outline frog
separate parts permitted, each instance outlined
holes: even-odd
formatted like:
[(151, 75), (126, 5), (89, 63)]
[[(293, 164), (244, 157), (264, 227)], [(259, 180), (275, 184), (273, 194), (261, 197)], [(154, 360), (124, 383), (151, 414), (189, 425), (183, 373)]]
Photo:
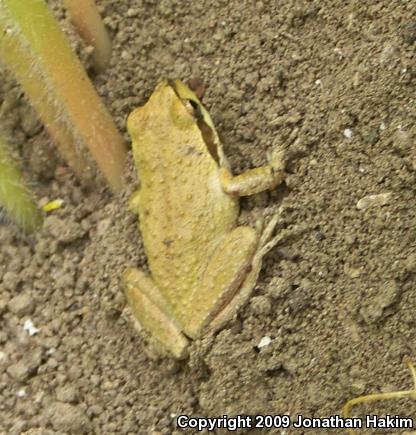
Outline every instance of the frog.
[(285, 180), (284, 150), (273, 150), (267, 164), (234, 176), (211, 117), (195, 93), (181, 80), (161, 80), (146, 103), (128, 115), (127, 128), (132, 141), (132, 151), (140, 186), (130, 199), (130, 206), (137, 214), (149, 271), (131, 267), (124, 271), (122, 280), (127, 303), (134, 320), (140, 330), (144, 329), (157, 352), (178, 359), (188, 357), (190, 343), (206, 334), (217, 332), (235, 317), (249, 299), (258, 278), (264, 255), (280, 241), (279, 235), (274, 235), (274, 229), (278, 221), (278, 213), (261, 230), (245, 225), (238, 225), (240, 197), (274, 189)]

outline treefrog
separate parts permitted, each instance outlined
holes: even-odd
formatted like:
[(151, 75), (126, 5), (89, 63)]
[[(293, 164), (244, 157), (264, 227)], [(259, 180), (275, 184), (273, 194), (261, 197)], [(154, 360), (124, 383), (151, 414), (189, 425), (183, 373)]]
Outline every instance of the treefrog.
[(139, 225), (151, 275), (139, 269), (129, 269), (124, 273), (123, 280), (126, 298), (134, 317), (150, 334), (151, 340), (156, 347), (179, 359), (186, 357), (189, 341), (209, 331), (217, 331), (236, 314), (237, 310), (248, 300), (259, 274), (262, 258), (279, 240), (279, 236), (271, 237), (278, 217), (272, 219), (261, 234), (250, 226), (237, 226), (239, 196), (253, 194), (276, 187), (284, 178), (283, 152), (275, 152), (268, 165), (250, 170), (233, 177), (211, 117), (194, 92), (181, 82), (164, 80), (159, 83), (147, 103), (133, 111), (128, 118), (127, 125), (132, 141), (132, 150), (140, 181), (140, 188), (132, 197), (131, 206), (139, 215)]

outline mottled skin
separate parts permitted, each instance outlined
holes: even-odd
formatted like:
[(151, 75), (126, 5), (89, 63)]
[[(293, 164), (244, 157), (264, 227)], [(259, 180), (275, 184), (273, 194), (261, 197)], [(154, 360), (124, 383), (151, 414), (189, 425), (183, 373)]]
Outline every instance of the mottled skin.
[(140, 227), (151, 275), (136, 269), (129, 269), (124, 276), (126, 295), (135, 317), (151, 334), (154, 342), (159, 349), (166, 350), (178, 358), (185, 357), (188, 338), (196, 338), (206, 329), (219, 329), (249, 297), (261, 266), (261, 257), (277, 241), (267, 243), (275, 223), (275, 219), (261, 237), (250, 227), (236, 225), (239, 211), (238, 196), (255, 193), (275, 186), (283, 180), (283, 165), (278, 154), (270, 165), (254, 169), (233, 178), (210, 117), (193, 92), (180, 82), (161, 81), (146, 105), (135, 110), (128, 119), (128, 129), (132, 139), (134, 157), (140, 180), (140, 188), (132, 200), (132, 207), (138, 211)]

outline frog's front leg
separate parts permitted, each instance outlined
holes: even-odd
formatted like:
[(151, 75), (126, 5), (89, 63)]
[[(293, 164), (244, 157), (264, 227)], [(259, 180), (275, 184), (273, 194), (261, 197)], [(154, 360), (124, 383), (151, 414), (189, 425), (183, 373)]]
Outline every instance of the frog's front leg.
[(128, 269), (123, 276), (124, 285), (126, 297), (135, 319), (143, 327), (151, 333), (152, 340), (158, 349), (162, 352), (168, 350), (178, 359), (186, 358), (186, 352), (188, 345), (188, 340), (182, 333), (173, 316), (168, 310), (168, 305), (163, 296), (151, 277), (144, 272), (138, 269)]
[(225, 166), (220, 169), (220, 178), (223, 189), (226, 193), (239, 196), (245, 196), (255, 194), (267, 190), (271, 190), (281, 184), (284, 179), (285, 175), (284, 171), (285, 167), (283, 153), (279, 151), (273, 154), (268, 165), (263, 166), (256, 168), (250, 169), (239, 175), (234, 176)]

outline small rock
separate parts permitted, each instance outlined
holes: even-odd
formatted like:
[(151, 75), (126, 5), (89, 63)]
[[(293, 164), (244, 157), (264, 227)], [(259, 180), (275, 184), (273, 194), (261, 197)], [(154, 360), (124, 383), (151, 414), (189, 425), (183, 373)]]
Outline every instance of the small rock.
[(22, 432), (19, 434), (24, 435), (56, 435), (54, 434), (56, 433), (51, 430), (46, 429), (42, 428), (32, 428), (25, 432)]
[(127, 11), (127, 16), (130, 17), (136, 17), (139, 13), (139, 9), (137, 8), (129, 8)]
[(349, 265), (347, 264), (348, 263), (344, 264), (344, 273), (348, 276), (353, 279), (357, 278), (361, 275), (362, 271), (362, 268), (360, 267), (353, 267)]
[(6, 289), (10, 291), (15, 291), (20, 281), (20, 278), (18, 274), (14, 272), (9, 271), (4, 274), (3, 279), (3, 283)]
[(11, 244), (13, 236), (13, 234), (7, 226), (4, 226), (0, 227), (0, 242), (2, 245)]
[(19, 389), (16, 393), (17, 397), (22, 398), (26, 396), (27, 394), (25, 389), (23, 388), (21, 389)]
[(357, 381), (352, 382), (350, 386), (351, 387), (351, 391), (353, 395), (357, 395), (358, 396), (363, 394), (365, 390), (366, 386), (366, 384), (365, 382), (361, 380), (357, 380)]
[(24, 322), (23, 329), (23, 330), (27, 331), (30, 336), (32, 336), (36, 334), (40, 331), (33, 323), (30, 319), (28, 319)]
[(412, 139), (410, 135), (407, 131), (400, 129), (399, 129), (395, 132), (394, 143), (394, 147), (399, 150), (405, 153), (412, 149), (413, 145), (413, 143)]
[(50, 420), (53, 428), (61, 433), (63, 432), (67, 432), (75, 434), (79, 434), (90, 433), (90, 422), (87, 416), (79, 407), (65, 403), (56, 402), (51, 408), (50, 413)]
[(374, 297), (367, 301), (365, 305), (361, 308), (360, 313), (367, 324), (373, 323), (381, 318), (385, 309), (396, 303), (400, 295), (400, 290), (397, 284), (393, 279), (383, 284), (381, 288), (376, 293)]
[(271, 344), (272, 340), (269, 336), (266, 336), (262, 337), (256, 347), (259, 349), (269, 346)]
[(74, 275), (76, 274), (69, 272), (68, 272), (60, 274), (58, 277), (55, 278), (55, 284), (57, 289), (64, 289), (73, 288), (74, 286), (75, 277)]
[(286, 296), (289, 292), (291, 288), (290, 284), (286, 279), (282, 278), (278, 277), (280, 278), (274, 278), (269, 285), (267, 289), (268, 294), (274, 299), (277, 299)]
[(133, 58), (132, 54), (128, 51), (127, 50), (123, 50), (121, 53), (121, 58), (126, 61), (128, 61), (132, 59), (133, 59)]
[(379, 131), (376, 129), (371, 129), (365, 135), (363, 139), (365, 140), (365, 142), (371, 145), (375, 145), (379, 140)]
[(17, 315), (17, 316), (21, 317), (32, 314), (35, 308), (35, 303), (33, 299), (29, 293), (23, 292), (11, 299), (8, 303), (8, 308), (12, 313)]
[(19, 361), (17, 363), (13, 364), (8, 367), (7, 372), (12, 378), (20, 382), (24, 382), (26, 380), (32, 375), (34, 374), (41, 363), (41, 354), (38, 352), (34, 352), (34, 353), (23, 358)]
[(294, 113), (292, 114), (286, 114), (282, 116), (280, 116), (271, 121), (271, 125), (279, 126), (286, 125), (293, 125), (297, 124), (302, 120), (302, 116), (298, 113)]
[(379, 58), (381, 64), (384, 64), (392, 62), (398, 55), (396, 46), (390, 42), (387, 42), (384, 46)]
[(405, 28), (403, 32), (403, 38), (405, 42), (406, 43), (410, 45), (414, 43), (416, 40), (416, 21), (412, 21), (412, 22), (408, 24)]
[(14, 257), (10, 262), (8, 266), (8, 270), (15, 273), (19, 273), (22, 269), (22, 259), (18, 257)]
[(304, 287), (299, 287), (294, 290), (290, 295), (288, 301), (288, 305), (290, 309), (291, 312), (295, 314), (300, 312), (304, 310), (310, 305), (310, 301), (307, 289), (303, 288)]
[(406, 271), (411, 272), (411, 273), (416, 272), (416, 253), (411, 253), (404, 261), (404, 266)]
[(7, 296), (6, 295), (2, 295), (1, 297), (0, 295), (0, 315), (4, 313), (6, 310), (9, 301)]
[(268, 297), (264, 296), (256, 296), (258, 297), (253, 297), (250, 302), (250, 305), (252, 310), (254, 314), (261, 315), (266, 315), (270, 313), (272, 308), (271, 303)]
[(343, 131), (343, 134), (347, 139), (351, 139), (353, 135), (353, 133), (351, 129), (348, 128)]
[(83, 237), (87, 233), (79, 224), (74, 221), (60, 219), (56, 216), (52, 215), (46, 218), (44, 222), (43, 231), (51, 235), (57, 240), (62, 243), (68, 244), (74, 241)]
[(373, 207), (377, 207), (386, 205), (390, 202), (391, 196), (391, 192), (386, 192), (386, 193), (371, 195), (366, 196), (359, 200), (356, 205), (357, 209), (362, 210), (369, 209), (367, 208)]
[(93, 416), (97, 416), (103, 413), (104, 411), (103, 407), (97, 404), (94, 404), (89, 407), (89, 413)]
[(8, 339), (8, 335), (5, 331), (1, 331), (0, 329), (0, 344), (5, 343)]
[(316, 407), (322, 407), (325, 402), (327, 401), (331, 394), (326, 387), (322, 385), (317, 382), (312, 381), (307, 383), (306, 389), (306, 393), (311, 400), (312, 405)]
[(21, 115), (21, 127), (28, 137), (32, 137), (38, 133), (41, 130), (42, 126), (34, 110), (29, 106), (24, 105)]
[(282, 364), (282, 368), (290, 374), (296, 374), (300, 366), (301, 362), (297, 359), (293, 357), (289, 357), (289, 358), (283, 361)]
[(107, 218), (100, 220), (97, 224), (97, 236), (101, 237), (102, 235), (103, 237), (109, 228), (112, 222), (111, 218)]
[[(13, 424), (13, 425), (9, 430), (8, 434), (11, 435), (19, 435), (23, 433), (28, 427), (28, 422), (22, 419)], [(2, 435), (3, 433), (4, 432), (0, 432)]]
[(1, 351), (0, 352), (0, 372), (2, 372), (7, 366), (9, 361), (9, 357), (8, 356), (5, 352)]
[(77, 403), (78, 401), (78, 391), (73, 386), (69, 385), (64, 385), (66, 386), (60, 387), (56, 390), (56, 395), (57, 399), (59, 402), (68, 403)]

